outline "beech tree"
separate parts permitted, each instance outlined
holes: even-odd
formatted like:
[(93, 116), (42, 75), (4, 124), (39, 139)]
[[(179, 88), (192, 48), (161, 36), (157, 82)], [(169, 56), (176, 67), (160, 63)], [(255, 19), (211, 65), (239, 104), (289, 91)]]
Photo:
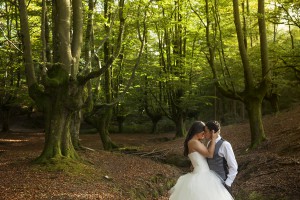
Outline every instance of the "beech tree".
[[(268, 59), (268, 48), (266, 35), (266, 31), (264, 7), (264, 1), (259, 0), (257, 6), (258, 4), (258, 9), (257, 16), (259, 28), (260, 41), (261, 63), (261, 76), (258, 81), (254, 78), (254, 74), (253, 70), (249, 61), (249, 56), (247, 52), (247, 46), (245, 32), (242, 26), (240, 15), (239, 0), (233, 0), (233, 7), (234, 23), (236, 28), (236, 32), (238, 44), (244, 75), (244, 90), (239, 91), (231, 84), (226, 85), (222, 85), (214, 63), (215, 54), (215, 49), (213, 43), (212, 45), (209, 39), (211, 34), (209, 30), (207, 32), (207, 37), (210, 57), (208, 58), (209, 62), (211, 68), (213, 73), (213, 77), (217, 80), (215, 83), (217, 88), (224, 96), (241, 101), (245, 104), (248, 114), (251, 132), (251, 146), (255, 147), (267, 138), (265, 134), (262, 121), (262, 115), (261, 111), (262, 107), (262, 102), (270, 86), (271, 81), (270, 77), (271, 77), (270, 69)], [(207, 29), (210, 27), (208, 22)], [(208, 2), (206, 3), (207, 7), (208, 7)], [(246, 25), (244, 23), (244, 28)]]
[[(104, 74), (103, 80), (101, 80), (101, 90), (96, 91), (95, 94), (93, 110), (86, 118), (86, 120), (98, 129), (104, 150), (110, 150), (118, 147), (111, 139), (109, 133), (109, 128), (112, 117), (114, 113), (117, 117), (119, 116), (117, 112), (113, 112), (115, 108), (121, 104), (126, 94), (134, 79), (136, 70), (140, 64), (145, 44), (145, 37), (147, 30), (146, 25), (147, 11), (148, 3), (142, 3), (138, 4), (138, 9), (132, 11), (137, 11), (136, 13), (132, 12), (138, 16), (132, 23), (136, 24), (136, 27), (128, 29), (132, 31), (125, 33), (125, 28), (126, 11), (132, 8), (128, 5), (124, 5), (125, 0), (120, 0), (116, 9), (112, 5), (112, 1), (108, 0), (104, 2), (104, 16), (108, 23), (109, 24), (104, 24), (104, 29), (107, 36), (116, 35), (116, 39), (112, 37), (104, 40), (103, 45), (103, 51), (102, 53), (104, 66), (111, 66)], [(133, 67), (129, 73), (131, 74), (126, 83), (124, 82), (125, 87), (122, 92), (119, 91), (118, 78), (114, 72), (124, 68), (122, 63), (126, 56), (124, 51), (125, 47), (124, 35), (129, 35), (137, 42), (131, 43), (136, 50), (132, 51), (131, 48), (126, 50), (131, 53), (135, 54)], [(117, 23), (114, 18), (114, 13), (117, 13), (119, 17), (119, 21)], [(113, 65), (115, 61), (116, 65)], [(133, 57), (132, 54), (129, 55)], [(116, 12), (112, 11), (116, 10)]]
[[(156, 32), (158, 40), (159, 64), (161, 67), (161, 73), (165, 78), (163, 81), (163, 93), (164, 99), (156, 98), (160, 100), (160, 104), (165, 106), (161, 106), (164, 115), (174, 122), (176, 129), (175, 137), (182, 137), (186, 135), (185, 118), (186, 120), (186, 110), (183, 101), (186, 92), (185, 87), (187, 85), (185, 56), (186, 52), (186, 42), (184, 38), (186, 33), (185, 26), (185, 19), (186, 19), (184, 7), (185, 5), (185, 1), (175, 1), (168, 4), (159, 4), (160, 8), (162, 24), (157, 24)], [(174, 9), (174, 12), (169, 11)]]
[[(77, 160), (79, 157), (73, 146), (70, 133), (70, 124), (72, 114), (81, 107), (84, 101), (82, 98), (83, 88), (85, 82), (82, 78), (78, 80), (78, 64), (80, 56), (82, 37), (82, 18), (72, 18), (81, 14), (82, 4), (81, 0), (75, 0), (71, 2), (67, 0), (53, 1), (52, 9), (53, 21), (53, 64), (47, 68), (43, 69), (42, 85), (38, 84), (34, 70), (27, 12), (25, 0), (19, 0), (19, 6), (22, 38), (24, 54), (24, 60), (26, 71), (26, 77), (30, 96), (44, 113), (45, 117), (45, 143), (43, 151), (37, 161), (44, 162), (54, 158), (59, 159), (68, 158)], [(72, 39), (70, 33), (73, 32)], [(71, 25), (73, 22), (73, 28)]]
[(24, 62), (26, 70), (26, 76), (28, 87), (30, 97), (34, 100), (40, 110), (42, 110), (45, 116), (45, 143), (43, 151), (36, 161), (39, 162), (46, 162), (53, 159), (61, 160), (66, 158), (72, 160), (81, 160), (74, 148), (70, 132), (70, 124), (73, 115), (83, 107), (87, 96), (84, 89), (87, 82), (91, 79), (99, 76), (106, 71), (109, 65), (103, 65), (102, 68), (89, 72), (85, 70), (81, 74), (79, 70), (79, 61), (81, 53), (83, 31), (82, 22), (82, 0), (56, 0), (52, 1), (52, 47), (52, 61), (43, 66), (41, 84), (38, 83), (33, 63), (32, 51), (31, 44), (27, 12), (25, 0), (20, 0), (19, 5), (21, 28), (22, 39), (24, 55)]

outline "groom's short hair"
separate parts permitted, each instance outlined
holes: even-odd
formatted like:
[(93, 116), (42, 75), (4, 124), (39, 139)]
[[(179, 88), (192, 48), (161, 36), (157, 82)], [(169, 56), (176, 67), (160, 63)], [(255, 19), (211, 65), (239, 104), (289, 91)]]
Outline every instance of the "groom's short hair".
[(217, 121), (208, 121), (205, 125), (207, 126), (209, 130), (215, 130), (213, 131), (218, 132), (221, 128), (220, 123)]

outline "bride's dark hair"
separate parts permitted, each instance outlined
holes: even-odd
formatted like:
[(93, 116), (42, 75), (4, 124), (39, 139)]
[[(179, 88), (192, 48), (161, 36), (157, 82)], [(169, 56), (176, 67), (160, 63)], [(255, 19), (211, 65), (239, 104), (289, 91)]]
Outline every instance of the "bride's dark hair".
[(183, 151), (184, 156), (187, 156), (189, 152), (188, 147), (188, 143), (191, 138), (196, 134), (201, 132), (204, 131), (205, 124), (203, 123), (205, 122), (199, 121), (195, 121), (190, 128), (186, 137), (186, 138), (184, 142), (184, 153)]

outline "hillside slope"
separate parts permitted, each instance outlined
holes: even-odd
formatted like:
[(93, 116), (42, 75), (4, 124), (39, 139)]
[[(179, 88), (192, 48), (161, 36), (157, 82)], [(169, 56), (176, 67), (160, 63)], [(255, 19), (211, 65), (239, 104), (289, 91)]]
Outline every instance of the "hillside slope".
[[(221, 133), (222, 137), (229, 141), (232, 145), (235, 152), (239, 167), (239, 172), (233, 186), (234, 193), (237, 199), (264, 199), (268, 200), (273, 199), (300, 199), (300, 134), (300, 106), (295, 106), (276, 115), (268, 115), (263, 118), (264, 127), (268, 140), (262, 144), (259, 148), (253, 150), (248, 148), (250, 144), (250, 128), (248, 122), (221, 127)], [(181, 156), (183, 148), (183, 139), (176, 139), (178, 140), (169, 141), (150, 148), (170, 149), (169, 154)], [(178, 162), (181, 158), (175, 156)]]
[[(181, 175), (189, 171), (186, 158), (182, 156), (184, 138), (173, 140), (174, 133), (156, 135), (146, 134), (111, 134), (111, 138), (123, 148), (115, 152), (104, 152), (98, 134), (84, 134), (80, 136), (82, 144), (90, 149), (79, 152), (81, 156), (93, 164), (79, 174), (74, 175), (60, 171), (46, 171), (31, 164), (32, 160), (40, 155), (43, 148), (44, 134), (41, 130), (32, 130), (26, 129), (19, 124), (11, 133), (0, 133), (0, 172), (0, 199), (6, 200), (33, 199), (70, 199), (74, 200), (91, 199), (120, 200), (131, 199), (164, 200), (168, 199), (168, 190)], [(299, 200), (300, 193), (300, 105), (289, 110), (283, 111), (277, 115), (265, 116), (263, 120), (266, 133), (268, 140), (259, 148), (254, 150), (248, 149), (250, 142), (250, 131), (248, 122), (222, 127), (222, 136), (232, 144), (239, 166), (239, 172), (233, 186), (233, 191), (237, 200), (270, 200), (274, 199), (291, 200)], [(36, 121), (18, 120), (27, 125)], [(163, 163), (176, 163), (177, 166)]]

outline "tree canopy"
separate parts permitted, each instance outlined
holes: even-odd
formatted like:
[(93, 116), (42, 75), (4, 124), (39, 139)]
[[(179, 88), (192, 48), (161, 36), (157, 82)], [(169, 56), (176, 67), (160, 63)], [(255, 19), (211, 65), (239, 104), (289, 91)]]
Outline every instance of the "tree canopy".
[[(9, 113), (14, 106), (36, 108), (45, 113), (46, 144), (39, 161), (43, 161), (58, 155), (77, 159), (76, 151), (71, 149), (79, 147), (78, 138), (80, 124), (83, 119), (96, 126), (107, 149), (116, 148), (109, 136), (109, 130), (112, 120), (119, 122), (119, 132), (127, 116), (147, 116), (153, 124), (151, 132), (157, 132), (157, 123), (164, 118), (168, 119), (173, 123), (175, 130), (175, 137), (183, 137), (186, 133), (186, 123), (190, 120), (200, 119), (204, 121), (214, 119), (226, 123), (245, 118), (245, 112), (251, 125), (251, 147), (259, 145), (266, 137), (260, 118), (264, 112), (274, 111), (299, 101), (300, 59), (300, 4), (295, 1), (259, 1), (249, 0), (217, 1), (199, 0), (127, 1), (57, 0), (29, 1), (6, 0), (0, 2), (0, 77), (1, 111), (5, 119), (9, 119)], [(3, 125), (4, 132), (9, 129), (7, 120)]]

